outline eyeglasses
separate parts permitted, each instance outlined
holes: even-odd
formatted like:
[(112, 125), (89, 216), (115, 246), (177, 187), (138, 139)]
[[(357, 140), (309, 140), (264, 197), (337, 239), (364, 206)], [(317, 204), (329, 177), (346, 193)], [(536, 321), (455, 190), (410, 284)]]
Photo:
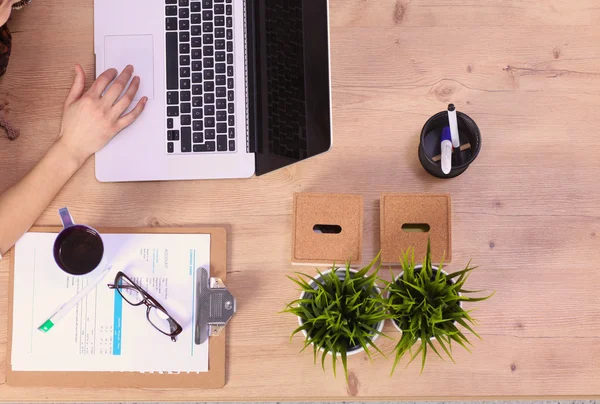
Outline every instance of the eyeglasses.
[(114, 284), (107, 284), (110, 289), (116, 289), (124, 300), (132, 306), (139, 306), (143, 304), (147, 305), (146, 316), (151, 325), (160, 332), (170, 337), (174, 343), (178, 336), (183, 330), (182, 326), (170, 316), (166, 309), (157, 301), (126, 275), (122, 272), (118, 272), (115, 278)]

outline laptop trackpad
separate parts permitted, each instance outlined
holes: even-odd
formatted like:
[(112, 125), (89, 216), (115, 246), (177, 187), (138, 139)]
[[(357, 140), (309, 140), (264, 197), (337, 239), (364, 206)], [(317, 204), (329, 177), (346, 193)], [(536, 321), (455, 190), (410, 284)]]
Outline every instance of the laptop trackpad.
[(140, 87), (134, 100), (140, 100), (144, 95), (150, 99), (154, 99), (154, 47), (152, 35), (126, 35), (122, 36), (105, 36), (105, 58), (104, 69), (115, 68), (120, 72), (129, 64), (133, 65), (135, 70), (134, 75), (141, 77)]

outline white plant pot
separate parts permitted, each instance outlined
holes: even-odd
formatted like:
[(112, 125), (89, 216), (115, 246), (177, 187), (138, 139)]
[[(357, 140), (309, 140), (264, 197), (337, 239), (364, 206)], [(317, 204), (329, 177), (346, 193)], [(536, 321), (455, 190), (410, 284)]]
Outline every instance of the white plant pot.
[[(400, 328), (395, 320), (392, 320), (392, 323), (397, 330), (401, 332), (402, 332), (401, 328)], [(404, 272), (403, 270), (398, 276), (394, 278), (394, 282), (396, 282), (403, 276)], [(422, 265), (416, 265), (414, 270), (421, 269), (422, 269)], [(437, 266), (432, 266), (433, 271), (438, 271), (440, 270)], [(449, 276), (449, 275), (446, 271), (442, 270), (440, 271), (447, 276)], [(433, 340), (432, 341), (436, 339), (435, 337), (431, 337), (430, 340)], [(459, 305), (462, 306), (462, 302), (459, 302)], [(422, 338), (418, 338), (419, 342)], [(452, 284), (453, 283), (455, 281), (451, 280)], [(389, 298), (389, 291), (388, 294), (387, 298)], [(460, 297), (460, 292), (459, 295)]]
[[(364, 352), (364, 347), (360, 346), (353, 349), (347, 350), (347, 356), (352, 356)], [(381, 321), (377, 326), (377, 330), (380, 334), (382, 332), (386, 321)], [(379, 334), (375, 334), (371, 340), (373, 342), (377, 340), (380, 336)], [(330, 269), (322, 273), (324, 276), (332, 272), (334, 269)], [(308, 334), (305, 330), (301, 330), (306, 340), (308, 338)], [(338, 269), (337, 271), (338, 273), (342, 272), (342, 275), (345, 275), (345, 269)], [(375, 285), (375, 289), (379, 295), (381, 293), (381, 289)], [(316, 289), (316, 285), (314, 281), (310, 281), (310, 285)], [(303, 325), (302, 319), (299, 317), (297, 317), (299, 325)], [(355, 274), (359, 271), (350, 268), (350, 272)], [(301, 292), (300, 299), (303, 299), (305, 296), (305, 292)], [(321, 347), (320, 350), (322, 352), (325, 350)], [(318, 280), (320, 276), (314, 278)], [(328, 352), (329, 356), (333, 353)]]

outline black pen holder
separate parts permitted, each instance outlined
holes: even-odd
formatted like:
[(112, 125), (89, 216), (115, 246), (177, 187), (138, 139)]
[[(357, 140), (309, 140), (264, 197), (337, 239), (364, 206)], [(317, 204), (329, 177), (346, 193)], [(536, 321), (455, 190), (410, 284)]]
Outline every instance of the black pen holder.
[(435, 161), (434, 157), (441, 155), (441, 140), (443, 128), (450, 125), (447, 110), (436, 114), (429, 119), (425, 124), (421, 133), (419, 149), (419, 158), (420, 162), (427, 172), (436, 177), (445, 179), (457, 177), (462, 174), (477, 157), (481, 148), (481, 134), (479, 129), (475, 122), (467, 115), (457, 111), (457, 117), (459, 132), (459, 137), (461, 145), (471, 144), (471, 147), (465, 150), (455, 149), (452, 156), (452, 168), (449, 174), (444, 174), (441, 167), (441, 161)]

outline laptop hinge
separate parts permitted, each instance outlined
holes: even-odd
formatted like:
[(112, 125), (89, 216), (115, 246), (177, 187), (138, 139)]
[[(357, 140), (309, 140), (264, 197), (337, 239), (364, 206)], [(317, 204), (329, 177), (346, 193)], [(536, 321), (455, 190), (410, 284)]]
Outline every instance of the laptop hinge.
[(260, 110), (259, 93), (259, 70), (257, 64), (258, 57), (257, 52), (257, 37), (258, 33), (257, 26), (258, 0), (244, 0), (245, 46), (245, 60), (246, 64), (245, 68), (246, 78), (246, 97), (247, 101), (246, 105), (247, 139), (247, 151), (254, 154), (257, 150), (257, 145), (260, 122), (258, 110)]

